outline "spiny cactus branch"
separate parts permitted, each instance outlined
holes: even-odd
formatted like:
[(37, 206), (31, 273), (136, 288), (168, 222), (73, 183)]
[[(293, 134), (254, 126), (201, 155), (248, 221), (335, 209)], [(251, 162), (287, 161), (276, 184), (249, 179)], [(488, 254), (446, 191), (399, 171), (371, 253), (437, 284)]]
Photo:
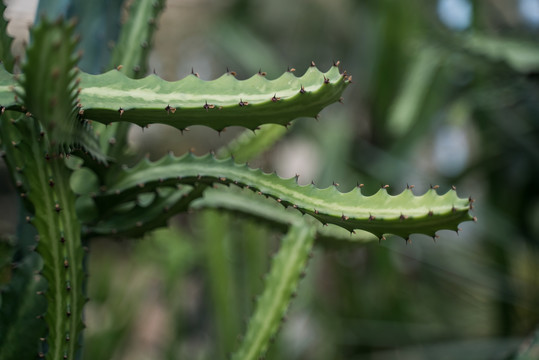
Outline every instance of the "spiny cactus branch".
[(251, 317), (246, 334), (237, 352), (232, 356), (232, 360), (256, 360), (264, 356), (269, 345), (270, 341), (286, 318), (286, 312), (292, 299), (295, 295), (299, 281), (305, 275), (304, 271), (312, 248), (314, 237), (314, 229), (304, 223), (303, 225), (294, 225), (283, 239), (278, 253), (273, 259), (270, 272), (265, 280), (266, 284), (264, 291), (257, 301), (255, 313)]
[(267, 174), (234, 163), (233, 159), (219, 160), (210, 155), (199, 157), (189, 154), (179, 158), (169, 155), (156, 162), (143, 161), (133, 168), (127, 169), (109, 178), (105, 185), (106, 190), (95, 198), (99, 207), (106, 208), (118, 203), (133, 200), (140, 192), (148, 192), (158, 187), (173, 186), (180, 184), (209, 183), (234, 184), (252, 189), (258, 193), (273, 198), (286, 207), (291, 206), (298, 209), (301, 213), (308, 214), (324, 223), (331, 223), (351, 231), (358, 229), (370, 232), (381, 238), (385, 234), (392, 234), (407, 238), (410, 234), (417, 233), (435, 236), (436, 231), (443, 229), (458, 230), (458, 224), (473, 219), (469, 214), (471, 200), (459, 198), (453, 189), (442, 195), (438, 195), (435, 189), (431, 189), (421, 196), (415, 196), (410, 189), (404, 190), (401, 194), (394, 196), (388, 194), (385, 188), (380, 189), (376, 194), (369, 196), (364, 195), (359, 187), (347, 193), (342, 193), (333, 186), (323, 189), (318, 189), (313, 185), (301, 186), (297, 184), (295, 178), (284, 179), (274, 174)]

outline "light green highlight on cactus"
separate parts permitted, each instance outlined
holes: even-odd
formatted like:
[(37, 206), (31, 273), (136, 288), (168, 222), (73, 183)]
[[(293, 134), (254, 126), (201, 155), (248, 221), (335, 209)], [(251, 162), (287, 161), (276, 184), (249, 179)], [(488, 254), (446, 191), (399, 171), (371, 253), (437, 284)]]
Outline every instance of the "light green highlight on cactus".
[(268, 80), (263, 76), (257, 74), (246, 80), (237, 80), (232, 74), (226, 74), (213, 81), (203, 81), (192, 74), (177, 82), (167, 82), (154, 75), (138, 80), (129, 79), (119, 72), (114, 70), (101, 75), (93, 75), (81, 74), (81, 87), (80, 102), (86, 118), (105, 123), (121, 121), (127, 121), (142, 126), (154, 123), (164, 123), (182, 130), (191, 125), (203, 125), (219, 130), (235, 125), (255, 130), (260, 124), (271, 123), (284, 125), (301, 116), (314, 117), (326, 106), (339, 100), (342, 92), (349, 83), (348, 77), (339, 73), (338, 67), (334, 66), (324, 74), (314, 67), (310, 67), (302, 77), (297, 77), (288, 71), (276, 80)]
[(156, 162), (143, 161), (133, 168), (125, 170), (107, 181), (107, 191), (95, 199), (104, 207), (130, 198), (142, 188), (148, 191), (157, 187), (181, 184), (206, 183), (216, 183), (235, 184), (252, 189), (275, 199), (284, 205), (296, 207), (300, 211), (311, 215), (324, 223), (331, 223), (351, 231), (358, 229), (368, 231), (379, 237), (385, 234), (394, 234), (407, 238), (410, 234), (419, 233), (434, 236), (436, 231), (442, 229), (457, 230), (460, 222), (471, 220), (469, 213), (470, 199), (460, 199), (453, 189), (440, 196), (433, 188), (420, 196), (415, 196), (409, 188), (395, 196), (388, 194), (386, 189), (380, 189), (375, 195), (365, 196), (358, 187), (347, 193), (342, 193), (332, 186), (324, 189), (318, 189), (313, 185), (301, 186), (296, 183), (295, 178), (284, 179), (274, 174), (266, 174), (243, 165), (235, 164), (232, 159), (219, 160), (210, 155), (199, 157), (188, 154), (182, 157), (167, 156)]

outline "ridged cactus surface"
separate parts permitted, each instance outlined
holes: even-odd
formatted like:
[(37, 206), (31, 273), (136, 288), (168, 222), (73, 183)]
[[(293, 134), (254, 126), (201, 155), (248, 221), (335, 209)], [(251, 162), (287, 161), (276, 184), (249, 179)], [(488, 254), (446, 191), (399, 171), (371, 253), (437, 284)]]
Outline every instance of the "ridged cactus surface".
[(411, 189), (407, 189), (398, 195), (390, 195), (384, 187), (373, 195), (364, 195), (359, 187), (347, 193), (342, 193), (333, 186), (323, 189), (319, 189), (313, 185), (299, 186), (295, 178), (284, 179), (274, 174), (267, 174), (236, 163), (231, 159), (220, 160), (211, 155), (199, 157), (189, 154), (179, 158), (169, 155), (156, 162), (143, 161), (133, 168), (124, 170), (108, 179), (104, 187), (105, 191), (95, 198), (99, 206), (109, 207), (113, 204), (134, 199), (141, 191), (150, 192), (159, 187), (183, 184), (208, 183), (234, 184), (252, 189), (262, 195), (271, 197), (283, 205), (295, 207), (301, 212), (312, 216), (324, 223), (331, 223), (351, 231), (358, 229), (370, 232), (380, 238), (385, 234), (392, 234), (408, 238), (410, 234), (418, 233), (433, 236), (440, 229), (458, 230), (458, 223), (472, 219), (469, 213), (471, 199), (459, 198), (453, 189), (440, 196), (434, 188), (419, 196), (414, 195)]

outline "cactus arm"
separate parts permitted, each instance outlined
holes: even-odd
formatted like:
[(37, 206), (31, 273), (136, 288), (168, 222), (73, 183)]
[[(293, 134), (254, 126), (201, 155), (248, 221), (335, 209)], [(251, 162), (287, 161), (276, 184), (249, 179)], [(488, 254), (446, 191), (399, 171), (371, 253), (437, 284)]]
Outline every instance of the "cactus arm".
[(261, 125), (260, 129), (253, 132), (246, 130), (228, 144), (217, 151), (217, 158), (226, 158), (233, 156), (237, 163), (245, 163), (268, 149), (286, 133), (287, 128), (279, 125), (271, 124)]
[(288, 71), (276, 80), (268, 80), (258, 74), (246, 80), (240, 81), (230, 74), (226, 74), (213, 81), (205, 81), (191, 75), (177, 82), (168, 82), (153, 75), (137, 80), (129, 79), (119, 72), (114, 70), (101, 75), (81, 74), (81, 87), (80, 102), (86, 118), (107, 124), (119, 121), (126, 121), (142, 126), (146, 126), (152, 123), (164, 123), (182, 130), (191, 125), (203, 125), (219, 130), (235, 125), (253, 129), (265, 123), (273, 123), (285, 125), (296, 118), (304, 116), (314, 117), (326, 106), (339, 100), (342, 92), (350, 81), (346, 75), (340, 74), (336, 65), (324, 74), (312, 66), (300, 79)]
[[(111, 60), (112, 67), (116, 68), (130, 78), (140, 78), (146, 75), (147, 71), (147, 60), (153, 35), (156, 28), (157, 19), (164, 6), (164, 0), (155, 1), (153, 0), (137, 0), (130, 5), (129, 10), (129, 15), (126, 23), (122, 26), (118, 41), (114, 48)], [(100, 133), (101, 141), (101, 147), (104, 153), (114, 158), (121, 156), (125, 150), (127, 145), (127, 135), (130, 124), (126, 122), (118, 122), (106, 127), (102, 124), (94, 124), (96, 131)]]
[(118, 236), (139, 237), (152, 230), (166, 226), (168, 220), (173, 216), (181, 212), (187, 211), (190, 203), (195, 199), (201, 196), (207, 185), (199, 185), (194, 187), (189, 186), (185, 186), (180, 189), (169, 189), (165, 188), (156, 190), (155, 197), (150, 204), (141, 204), (137, 203), (130, 209), (126, 211), (115, 211), (116, 209), (102, 215), (98, 221), (94, 224), (86, 224), (84, 232), (85, 236)]
[(15, 124), (21, 132), (23, 139), (17, 146), (25, 156), (25, 163), (19, 165), (28, 184), (28, 198), (32, 204), (35, 214), (31, 221), (38, 231), (39, 237), (37, 252), (43, 257), (43, 267), (42, 274), (49, 284), (45, 294), (48, 306), (44, 317), (49, 329), (46, 339), (48, 346), (47, 357), (51, 359), (61, 358), (65, 355), (73, 359), (78, 349), (78, 338), (82, 328), (82, 308), (84, 301), (82, 294), (82, 246), (80, 240), (80, 225), (75, 216), (74, 199), (67, 183), (69, 176), (61, 158), (48, 158), (48, 140), (40, 136), (41, 128), (32, 118), (18, 120)]
[(273, 259), (270, 272), (266, 279), (266, 285), (262, 294), (257, 301), (255, 312), (251, 317), (246, 334), (237, 352), (232, 356), (232, 360), (256, 360), (263, 356), (267, 350), (271, 338), (275, 335), (284, 319), (289, 304), (295, 292), (306, 265), (312, 248), (314, 237), (314, 228), (303, 224), (293, 226), (283, 239), (277, 255)]
[(84, 301), (82, 290), (83, 275), (82, 260), (83, 253), (80, 235), (80, 224), (75, 214), (75, 197), (69, 186), (70, 171), (65, 165), (63, 156), (60, 150), (63, 143), (73, 141), (80, 124), (75, 120), (76, 74), (74, 69), (77, 59), (72, 55), (77, 44), (73, 37), (73, 24), (67, 24), (60, 20), (54, 23), (43, 21), (31, 31), (34, 41), (27, 51), (27, 63), (22, 67), (26, 77), (19, 79), (23, 90), (19, 94), (26, 107), (33, 115), (24, 117), (13, 123), (17, 128), (21, 137), (17, 147), (24, 158), (24, 164), (17, 164), (26, 180), (29, 200), (32, 204), (34, 216), (31, 221), (38, 231), (39, 239), (37, 250), (44, 260), (42, 274), (49, 284), (45, 295), (48, 305), (44, 318), (48, 326), (48, 334), (46, 338), (48, 346), (46, 357), (52, 359), (68, 358), (74, 360), (79, 348), (79, 339), (82, 329), (82, 309)]
[(11, 47), (13, 39), (7, 32), (7, 27), (8, 23), (4, 17), (6, 6), (1, 0), (0, 3), (0, 61), (7, 70), (11, 72), (13, 71), (13, 67), (15, 63), (15, 59), (11, 52)]
[(293, 206), (301, 212), (312, 216), (324, 223), (334, 224), (350, 231), (357, 229), (368, 231), (380, 238), (385, 234), (392, 234), (407, 238), (412, 232), (434, 236), (436, 231), (443, 229), (457, 230), (459, 223), (473, 219), (469, 216), (470, 199), (460, 199), (453, 189), (439, 196), (434, 188), (421, 195), (416, 197), (409, 188), (395, 196), (389, 195), (385, 188), (370, 196), (362, 194), (361, 189), (357, 188), (347, 193), (341, 193), (334, 187), (319, 189), (313, 185), (301, 186), (296, 183), (295, 178), (284, 179), (272, 174), (266, 174), (243, 165), (236, 165), (232, 159), (218, 160), (211, 156), (198, 157), (188, 154), (179, 158), (168, 156), (154, 163), (143, 161), (133, 168), (124, 170), (108, 180), (106, 184), (106, 191), (95, 198), (99, 206), (105, 208), (115, 203), (131, 199), (142, 191), (147, 192), (157, 187), (181, 184), (192, 184), (193, 182), (235, 184), (252, 189), (275, 199), (285, 206)]
[(291, 226), (306, 223), (316, 229), (316, 238), (317, 244), (323, 243), (326, 246), (335, 246), (339, 243), (345, 244), (354, 243), (360, 244), (380, 240), (374, 235), (365, 231), (357, 230), (353, 233), (334, 225), (323, 226), (320, 222), (309, 216), (304, 216), (297, 210), (290, 207), (285, 209), (277, 202), (272, 199), (267, 198), (247, 189), (231, 186), (216, 184), (214, 187), (206, 189), (202, 197), (193, 201), (189, 208), (197, 210), (210, 208), (234, 212), (246, 217), (252, 217), (259, 223), (265, 223), (284, 232)]
[[(79, 103), (84, 117), (106, 124), (121, 121), (131, 122), (140, 126), (146, 126), (153, 123), (167, 124), (182, 130), (191, 125), (203, 125), (219, 130), (234, 125), (254, 129), (263, 124), (269, 123), (285, 125), (299, 117), (314, 117), (325, 107), (339, 100), (350, 79), (347, 75), (340, 73), (336, 65), (324, 74), (312, 65), (302, 77), (297, 77), (288, 71), (276, 80), (268, 80), (258, 74), (246, 80), (236, 80), (232, 74), (226, 74), (213, 81), (204, 81), (192, 75), (176, 82), (168, 82), (153, 75), (138, 80), (130, 79), (115, 69), (100, 75), (80, 74), (80, 86)], [(4, 70), (0, 70), (0, 106), (6, 109), (23, 110), (13, 95), (14, 88), (20, 97), (25, 97), (11, 75)], [(68, 123), (68, 128), (74, 126)]]
[(135, 78), (139, 78), (143, 76), (147, 73), (147, 59), (151, 46), (152, 37), (157, 25), (157, 19), (164, 7), (164, 0), (137, 0), (130, 5), (128, 18), (126, 22), (122, 27), (118, 41), (114, 49), (111, 59), (111, 63), (113, 67), (121, 66), (120, 71), (130, 77)]

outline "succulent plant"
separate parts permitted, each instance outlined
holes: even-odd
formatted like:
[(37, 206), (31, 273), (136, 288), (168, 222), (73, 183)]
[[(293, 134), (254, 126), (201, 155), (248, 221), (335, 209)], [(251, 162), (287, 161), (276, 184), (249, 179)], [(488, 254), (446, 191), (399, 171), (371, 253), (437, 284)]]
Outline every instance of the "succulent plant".
[[(15, 61), (9, 52), (10, 40), (5, 30), (7, 24), (1, 16), (0, 123), (2, 154), (27, 214), (24, 219), (36, 229), (37, 237), (17, 238), (11, 280), (3, 289), (0, 330), (0, 359), (38, 355), (50, 359), (74, 359), (80, 356), (85, 298), (85, 244), (95, 236), (137, 236), (166, 225), (172, 216), (190, 209), (212, 208), (239, 213), (276, 224), (286, 232), (243, 340), (233, 359), (256, 359), (263, 355), (278, 329), (304, 270), (315, 239), (327, 241), (377, 241), (392, 233), (407, 240), (414, 232), (434, 236), (441, 229), (458, 230), (459, 223), (471, 220), (472, 199), (458, 197), (454, 188), (441, 195), (435, 186), (422, 195), (415, 195), (411, 186), (398, 195), (389, 195), (385, 186), (373, 195), (362, 194), (361, 184), (350, 192), (342, 193), (334, 186), (320, 190), (314, 185), (299, 185), (296, 178), (286, 179), (238, 164), (231, 156), (208, 154), (200, 157), (190, 154), (178, 157), (171, 154), (153, 162), (145, 159), (128, 168), (122, 164), (122, 155), (127, 146), (127, 122), (144, 127), (158, 122), (183, 130), (192, 125), (204, 125), (219, 131), (233, 125), (255, 131), (262, 124), (285, 126), (298, 117), (315, 117), (325, 107), (340, 100), (351, 79), (336, 63), (326, 72), (320, 72), (313, 62), (301, 78), (289, 70), (275, 80), (268, 80), (261, 71), (246, 80), (238, 80), (230, 70), (214, 81), (203, 81), (194, 74), (175, 82), (168, 82), (155, 75), (146, 76), (146, 60), (156, 19), (163, 7), (163, 1), (135, 1), (131, 8), (131, 17), (122, 30), (111, 61), (113, 69), (98, 75), (85, 73), (76, 68), (79, 61), (74, 23), (62, 19), (52, 22), (43, 17), (31, 30), (32, 39), (19, 74), (13, 74)], [(282, 127), (272, 127), (236, 146), (234, 152), (242, 157), (249, 151), (257, 153), (256, 142), (280, 137)], [(356, 236), (343, 236), (342, 229)], [(34, 271), (41, 275), (35, 282)]]

